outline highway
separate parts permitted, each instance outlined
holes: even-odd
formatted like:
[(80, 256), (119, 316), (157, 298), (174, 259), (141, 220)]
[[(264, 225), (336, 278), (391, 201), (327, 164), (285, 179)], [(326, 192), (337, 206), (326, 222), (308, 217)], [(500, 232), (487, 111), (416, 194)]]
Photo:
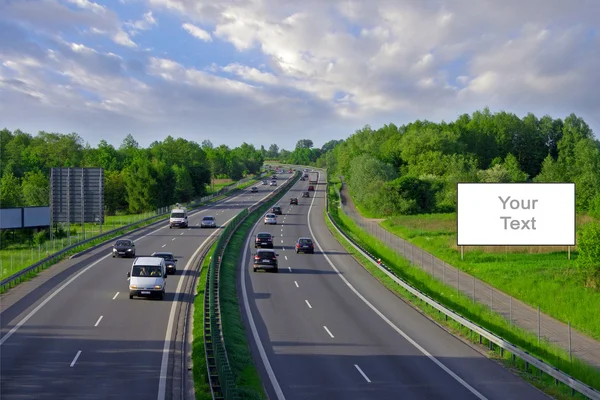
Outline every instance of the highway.
[[(311, 192), (311, 198), (302, 198), (301, 193), (309, 184), (299, 180), (281, 202), (283, 213), (276, 226), (258, 223), (247, 240), (239, 276), (238, 289), (251, 349), (271, 400), (314, 399), (380, 399), (527, 400), (549, 399), (542, 392), (443, 329), (400, 299), (371, 276), (332, 236), (324, 222), (325, 192), (325, 179), (322, 172), (316, 192)], [(252, 270), (251, 256), (254, 251), (254, 236), (263, 230), (275, 236), (275, 248), (279, 254), (279, 274)], [(295, 254), (294, 245), (299, 236), (310, 236), (316, 241), (315, 254)], [(298, 197), (299, 205), (289, 205), (289, 197)]]
[[(172, 251), (178, 260), (176, 275), (169, 275), (167, 281), (167, 293), (164, 301), (140, 298), (129, 299), (127, 274), (133, 259), (111, 258), (110, 244), (74, 259), (65, 261), (45, 271), (38, 277), (15, 288), (0, 298), (2, 309), (0, 316), (0, 396), (1, 400), (24, 399), (171, 399), (174, 379), (172, 361), (176, 325), (174, 318), (183, 301), (192, 300), (189, 294), (181, 293), (184, 277), (192, 274), (193, 260), (205, 241), (218, 231), (214, 229), (200, 229), (199, 224), (204, 215), (214, 215), (219, 226), (223, 225), (244, 208), (251, 206), (265, 197), (276, 188), (258, 184), (259, 193), (250, 193), (250, 188), (243, 190), (239, 195), (190, 213), (188, 229), (169, 229), (168, 221), (128, 236), (135, 239), (137, 256), (149, 255), (155, 251)], [(282, 185), (292, 174), (280, 174), (278, 184)]]

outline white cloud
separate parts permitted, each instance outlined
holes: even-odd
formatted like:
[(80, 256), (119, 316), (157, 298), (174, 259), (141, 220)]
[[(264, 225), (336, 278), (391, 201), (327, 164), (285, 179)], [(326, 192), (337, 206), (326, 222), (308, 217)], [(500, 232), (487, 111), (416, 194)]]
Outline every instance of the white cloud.
[[(299, 2), (295, 0), (130, 0), (144, 3), (148, 11), (139, 21), (121, 22), (116, 11), (87, 0), (64, 0), (80, 9), (76, 13), (54, 1), (48, 0), (36, 8), (25, 2), (10, 2), (4, 19), (26, 24), (30, 29), (52, 35), (65, 33), (78, 34), (76, 27), (107, 36), (124, 47), (116, 57), (89, 43), (90, 35), (58, 52), (47, 65), (45, 50), (29, 43), (3, 39), (0, 25), (0, 63), (10, 62), (1, 68), (3, 93), (18, 93), (22, 102), (30, 98), (38, 104), (55, 96), (77, 110), (111, 110), (141, 124), (168, 118), (177, 121), (194, 121), (194, 112), (204, 115), (203, 124), (233, 132), (246, 128), (270, 132), (315, 132), (315, 144), (324, 138), (318, 126), (351, 127), (341, 138), (364, 123), (407, 122), (416, 118), (447, 119), (488, 106), (518, 113), (552, 113), (558, 117), (575, 111), (600, 130), (600, 99), (592, 88), (600, 85), (600, 42), (590, 29), (599, 29), (600, 2), (566, 2), (558, 0), (515, 0), (381, 1), (334, 0)], [(141, 56), (132, 37), (142, 31), (156, 27), (161, 12), (178, 17), (183, 31), (203, 41), (212, 42), (218, 54), (198, 54), (196, 49), (181, 49), (174, 43), (166, 56), (162, 44), (144, 43), (161, 51), (146, 51), (151, 57)], [(57, 73), (70, 82), (61, 86), (54, 85), (48, 76)], [(88, 93), (83, 103), (78, 88), (103, 100), (93, 101)], [(194, 65), (195, 59), (210, 60)], [(3, 52), (2, 42), (12, 53)], [(235, 49), (239, 58), (230, 59)], [(190, 130), (195, 131), (195, 123), (190, 122)], [(177, 36), (167, 38), (176, 44)]]
[(129, 27), (131, 35), (135, 35), (142, 31), (148, 30), (158, 25), (157, 21), (154, 17), (152, 11), (148, 11), (148, 12), (144, 14), (140, 20), (126, 22), (125, 25)]
[(206, 42), (211, 42), (212, 40), (210, 33), (190, 23), (184, 23), (183, 25), (182, 23), (182, 28), (188, 32), (191, 35), (197, 38)]

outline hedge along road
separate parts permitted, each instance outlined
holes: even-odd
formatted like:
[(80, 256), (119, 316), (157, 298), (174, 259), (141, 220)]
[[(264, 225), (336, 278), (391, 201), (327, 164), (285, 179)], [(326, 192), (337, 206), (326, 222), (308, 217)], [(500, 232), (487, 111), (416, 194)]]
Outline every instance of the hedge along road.
[(9, 293), (13, 301), (20, 293), (21, 299), (14, 302), (0, 314), (2, 333), (0, 341), (0, 385), (3, 399), (52, 399), (68, 397), (82, 399), (130, 398), (157, 399), (169, 398), (171, 379), (167, 368), (173, 336), (172, 323), (176, 310), (190, 294), (177, 292), (184, 277), (190, 274), (192, 257), (207, 239), (218, 231), (211, 229), (200, 229), (199, 224), (203, 215), (216, 216), (218, 226), (224, 224), (243, 209), (258, 202), (272, 192), (272, 187), (264, 186), (257, 194), (246, 190), (237, 196), (198, 211), (189, 216), (189, 229), (169, 229), (167, 222), (160, 228), (142, 233), (136, 239), (136, 256), (150, 255), (153, 251), (171, 251), (178, 259), (178, 272), (167, 279), (167, 294), (164, 301), (139, 298), (129, 300), (127, 276), (133, 259), (112, 259), (109, 246), (85, 255), (73, 268), (79, 271), (65, 281), (57, 282), (49, 289), (42, 286), (36, 289), (38, 300), (32, 303), (23, 291), (28, 285), (19, 286)]
[[(529, 400), (548, 399), (545, 394), (455, 337), (405, 303), (373, 278), (333, 237), (325, 224), (322, 210), (326, 203), (325, 180), (323, 175), (311, 199), (301, 198), (307, 182), (299, 181), (290, 191), (288, 197), (299, 197), (299, 205), (285, 205), (276, 226), (264, 226), (260, 220), (247, 240), (241, 267), (240, 281), (245, 323), (250, 325), (250, 344), (269, 395), (271, 399), (405, 399), (525, 399)], [(274, 237), (276, 250), (279, 254), (279, 273), (252, 272), (251, 256), (254, 237), (260, 231), (270, 232)], [(314, 254), (295, 254), (294, 243), (301, 236), (311, 237), (316, 241)]]

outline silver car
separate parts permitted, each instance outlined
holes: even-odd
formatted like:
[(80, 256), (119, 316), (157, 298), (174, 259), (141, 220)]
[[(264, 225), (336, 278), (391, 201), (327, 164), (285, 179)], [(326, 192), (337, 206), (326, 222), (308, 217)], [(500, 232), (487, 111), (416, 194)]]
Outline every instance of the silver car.
[(201, 224), (201, 228), (216, 228), (216, 222), (214, 217), (212, 216), (206, 216), (202, 218)]
[(276, 225), (277, 223), (277, 217), (276, 215), (272, 213), (269, 213), (265, 215), (264, 220), (264, 224), (271, 224)]

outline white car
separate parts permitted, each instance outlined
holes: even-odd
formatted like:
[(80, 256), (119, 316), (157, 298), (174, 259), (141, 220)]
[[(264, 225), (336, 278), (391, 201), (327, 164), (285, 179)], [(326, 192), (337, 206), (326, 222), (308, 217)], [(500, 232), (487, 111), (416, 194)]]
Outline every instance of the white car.
[(270, 183), (270, 186), (277, 186), (277, 182), (276, 180), (272, 180)]
[(264, 220), (264, 224), (271, 224), (276, 225), (277, 223), (277, 217), (276, 215), (272, 213), (269, 213), (265, 215)]

